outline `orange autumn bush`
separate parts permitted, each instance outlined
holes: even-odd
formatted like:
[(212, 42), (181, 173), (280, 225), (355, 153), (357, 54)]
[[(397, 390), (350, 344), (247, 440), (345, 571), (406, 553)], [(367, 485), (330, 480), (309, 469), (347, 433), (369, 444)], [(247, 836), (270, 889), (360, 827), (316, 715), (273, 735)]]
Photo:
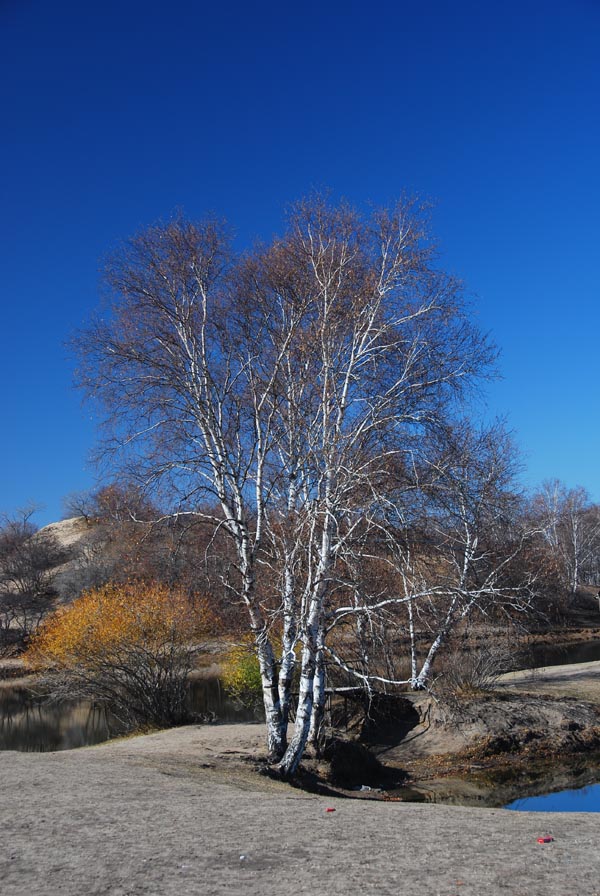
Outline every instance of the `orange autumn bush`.
[(131, 724), (171, 725), (183, 722), (187, 716), (187, 677), (193, 666), (193, 658), (198, 642), (214, 629), (215, 620), (205, 601), (193, 601), (183, 592), (158, 583), (133, 582), (125, 584), (108, 584), (88, 592), (47, 619), (31, 642), (25, 658), (32, 667), (46, 670), (46, 678), (54, 697), (83, 697), (107, 704), (117, 716)]

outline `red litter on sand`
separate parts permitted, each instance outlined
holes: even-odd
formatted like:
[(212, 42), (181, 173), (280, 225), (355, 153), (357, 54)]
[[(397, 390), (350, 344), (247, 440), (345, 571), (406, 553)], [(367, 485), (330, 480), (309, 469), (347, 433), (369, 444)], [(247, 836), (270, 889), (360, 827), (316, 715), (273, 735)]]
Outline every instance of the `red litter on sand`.
[(325, 811), (328, 813), (331, 813), (336, 811), (335, 808), (328, 807)]
[(545, 836), (543, 837), (538, 837), (537, 840), (538, 843), (543, 844), (547, 843), (554, 842), (554, 838), (551, 836)]

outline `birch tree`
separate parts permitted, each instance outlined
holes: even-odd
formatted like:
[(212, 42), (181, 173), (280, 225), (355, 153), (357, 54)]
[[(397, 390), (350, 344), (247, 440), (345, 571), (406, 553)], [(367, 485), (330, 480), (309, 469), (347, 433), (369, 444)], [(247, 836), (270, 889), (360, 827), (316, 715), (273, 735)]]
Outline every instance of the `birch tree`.
[[(215, 531), (222, 527), (230, 538), (236, 557), (236, 578), (231, 592), (246, 606), (250, 627), (255, 637), (262, 678), (270, 756), (280, 757), (285, 749), (285, 733), (281, 721), (276, 662), (266, 620), (257, 595), (255, 568), (263, 534), (265, 507), (265, 463), (272, 445), (269, 410), (265, 402), (278, 368), (251, 393), (252, 347), (244, 344), (232, 283), (234, 271), (227, 234), (215, 221), (198, 224), (178, 220), (167, 225), (152, 227), (132, 240), (113, 256), (106, 270), (106, 283), (110, 292), (106, 311), (76, 340), (81, 359), (80, 383), (108, 412), (105, 451), (125, 464), (146, 490), (161, 487), (167, 490), (173, 502), (173, 513), (203, 519), (213, 516)], [(200, 508), (207, 498), (220, 509), (214, 516)]]
[[(230, 539), (235, 563), (227, 588), (244, 609), (255, 640), (262, 678), (269, 752), (284, 777), (294, 774), (310, 735), (318, 730), (324, 692), (324, 665), (333, 614), (347, 584), (339, 577), (345, 558), (364, 538), (365, 519), (375, 518), (387, 500), (391, 469), (408, 463), (412, 451), (454, 417), (465, 393), (493, 362), (493, 348), (471, 323), (458, 281), (436, 269), (422, 210), (410, 200), (365, 219), (348, 206), (332, 206), (318, 198), (295, 206), (283, 237), (236, 258), (221, 225), (178, 220), (148, 229), (125, 245), (107, 267), (109, 295), (106, 311), (78, 339), (81, 386), (104, 408), (109, 431), (104, 447), (149, 491), (161, 488), (175, 514), (208, 522)], [(295, 725), (288, 743), (290, 695), (295, 668), (300, 682)]]
[[(523, 617), (530, 608), (535, 594), (536, 573), (521, 562), (526, 547), (534, 536), (533, 531), (523, 524), (521, 497), (515, 487), (515, 449), (508, 435), (499, 424), (479, 430), (464, 422), (444, 439), (447, 446), (435, 464), (432, 487), (428, 491), (426, 530), (429, 534), (428, 553), (428, 578), (431, 588), (431, 598), (426, 602), (412, 602), (430, 632), (430, 642), (422, 657), (418, 675), (410, 681), (414, 688), (423, 688), (430, 678), (434, 661), (447, 640), (463, 622), (474, 616), (498, 618), (501, 612), (513, 618)], [(415, 655), (415, 644), (411, 639), (411, 656)]]
[[(536, 595), (536, 570), (527, 563), (526, 550), (539, 531), (525, 524), (521, 496), (515, 486), (515, 448), (500, 424), (479, 430), (467, 422), (456, 422), (452, 428), (432, 433), (417, 457), (415, 449), (411, 465), (388, 481), (385, 504), (365, 524), (365, 539), (356, 552), (363, 562), (352, 561), (356, 572), (348, 576), (353, 601), (334, 609), (331, 625), (354, 625), (357, 642), (362, 644), (359, 663), (346, 662), (334, 648), (327, 651), (333, 662), (366, 687), (407, 685), (416, 690), (430, 686), (435, 662), (452, 637), (472, 618), (495, 621), (503, 616), (514, 623), (527, 616)], [(393, 641), (406, 646), (399, 669), (393, 656), (386, 673), (373, 674), (371, 669), (381, 664), (382, 648), (388, 658)]]
[(541, 491), (532, 499), (532, 511), (543, 532), (546, 543), (559, 563), (562, 578), (571, 595), (575, 594), (581, 581), (597, 582), (598, 557), (600, 556), (600, 513), (597, 505), (592, 504), (589, 494), (581, 487), (569, 489), (557, 479), (544, 482)]

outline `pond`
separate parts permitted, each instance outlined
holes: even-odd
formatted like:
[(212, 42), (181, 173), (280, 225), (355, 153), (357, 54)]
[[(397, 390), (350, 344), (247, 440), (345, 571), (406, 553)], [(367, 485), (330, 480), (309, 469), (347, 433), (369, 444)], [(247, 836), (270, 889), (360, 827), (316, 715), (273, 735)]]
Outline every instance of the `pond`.
[(519, 655), (515, 664), (515, 669), (525, 669), (600, 661), (600, 638), (583, 642), (571, 642), (559, 644), (547, 645), (541, 644), (533, 645)]
[(557, 812), (600, 812), (600, 784), (596, 784), (577, 789), (564, 790), (539, 796), (517, 799), (505, 806), (506, 809), (522, 811)]
[[(96, 744), (125, 733), (126, 729), (115, 716), (105, 709), (87, 701), (51, 702), (43, 695), (21, 686), (3, 685), (0, 689), (0, 750), (13, 750), (33, 752), (57, 751)], [(195, 680), (190, 683), (189, 706), (193, 717), (215, 719), (226, 722), (237, 722), (254, 721), (261, 717), (253, 711), (242, 707), (227, 696), (220, 681), (216, 678)]]
[(561, 765), (549, 760), (522, 767), (476, 770), (468, 777), (441, 777), (393, 788), (387, 791), (387, 798), (398, 801), (489, 808), (504, 808), (519, 811), (542, 811), (599, 812), (600, 806), (600, 755), (572, 757), (570, 762)]

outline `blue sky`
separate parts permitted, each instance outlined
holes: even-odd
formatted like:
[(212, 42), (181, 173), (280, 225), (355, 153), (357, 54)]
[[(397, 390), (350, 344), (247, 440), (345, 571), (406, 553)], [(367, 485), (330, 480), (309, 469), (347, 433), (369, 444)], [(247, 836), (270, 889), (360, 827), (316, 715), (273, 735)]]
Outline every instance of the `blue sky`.
[(72, 363), (63, 344), (73, 330), (85, 322), (98, 301), (98, 272), (102, 258), (121, 239), (179, 208), (192, 218), (213, 210), (229, 218), (241, 246), (281, 229), (286, 204), (319, 187), (357, 203), (390, 203), (405, 190), (434, 200), (433, 225), (446, 267), (463, 278), (475, 299), (479, 323), (500, 344), (502, 379), (488, 389), (489, 412), (506, 415), (525, 457), (527, 486), (555, 476), (570, 486), (582, 484), (600, 501), (600, 309), (600, 53), (600, 1), (480, 2), (281, 3), (115, 2), (0, 0), (0, 89), (3, 124), (0, 145), (1, 275), (0, 381), (3, 429), (0, 445), (0, 511), (11, 511), (31, 500), (43, 504), (39, 524), (61, 517), (63, 495), (94, 485), (94, 471), (86, 463), (94, 441), (94, 422), (71, 386)]

